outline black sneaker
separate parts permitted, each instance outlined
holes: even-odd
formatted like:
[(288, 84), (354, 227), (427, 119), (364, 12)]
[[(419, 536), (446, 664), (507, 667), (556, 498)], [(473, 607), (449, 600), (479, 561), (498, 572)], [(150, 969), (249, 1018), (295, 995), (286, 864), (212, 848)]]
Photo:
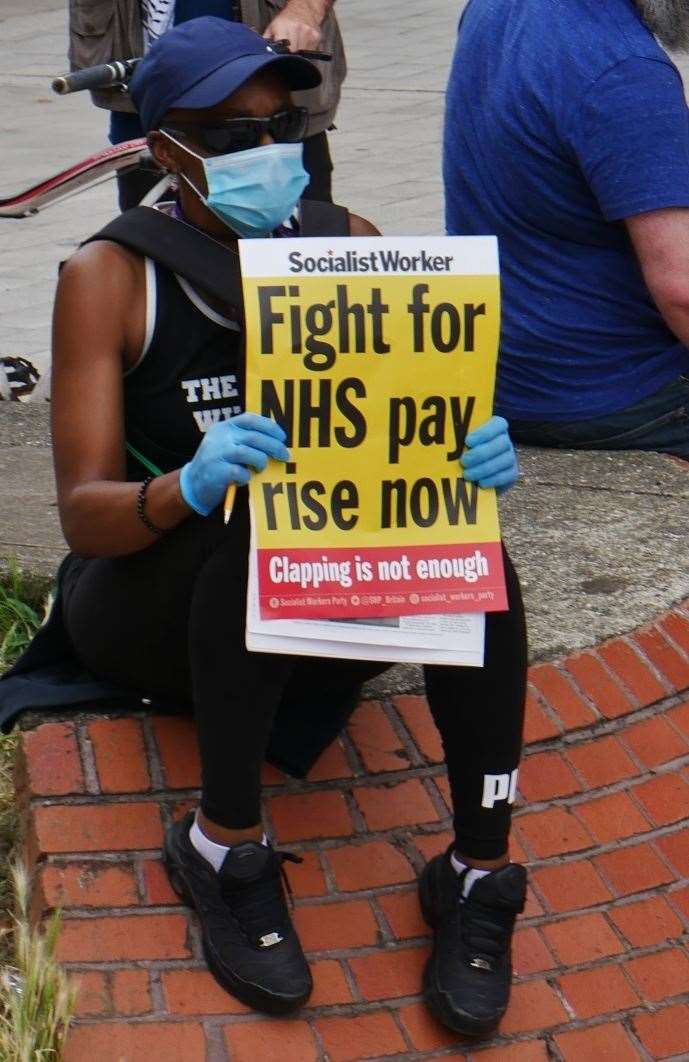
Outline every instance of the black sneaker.
[(188, 833), (195, 816), (192, 812), (166, 832), (163, 860), (172, 886), (184, 903), (196, 910), (201, 927), (204, 952), (210, 972), (225, 989), (251, 1007), (274, 1014), (286, 1013), (299, 1007), (310, 995), (313, 985), (311, 974), (288, 912), (281, 879), (281, 867), (284, 860), (299, 861), (297, 857), (254, 842), (246, 842), (232, 847), (218, 872), (194, 849)]
[(526, 890), (526, 871), (521, 865), (512, 863), (475, 881), (466, 900), (462, 901), (462, 886), (465, 873), (457, 874), (450, 862), (450, 851), (431, 860), (424, 870), (419, 883), (420, 903), (425, 920), (434, 930), (434, 945), (424, 973), (424, 997), (430, 1009), (440, 1021), (451, 1029), (467, 1036), (485, 1036), (496, 1029), (508, 1005), (512, 977), (511, 940), (516, 916), (523, 910)]

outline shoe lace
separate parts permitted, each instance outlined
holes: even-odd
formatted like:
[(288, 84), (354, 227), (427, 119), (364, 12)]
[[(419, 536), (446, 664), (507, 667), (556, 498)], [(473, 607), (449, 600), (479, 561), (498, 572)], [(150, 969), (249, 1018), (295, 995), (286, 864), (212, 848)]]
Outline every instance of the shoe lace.
[(279, 867), (279, 872), (267, 874), (258, 881), (234, 884), (231, 888), (223, 888), (223, 896), (245, 936), (252, 941), (260, 940), (266, 933), (277, 930), (289, 920), (282, 885), (283, 881), (292, 907), (293, 905), (293, 893), (283, 866), (284, 862), (301, 863), (303, 858), (289, 852), (275, 851)]
[(293, 853), (285, 851), (279, 850), (277, 854), (280, 860), (280, 874), (287, 893), (291, 909), (294, 909), (294, 896), (289, 877), (284, 868), (284, 862), (290, 862), (296, 864), (303, 864), (303, 858)]

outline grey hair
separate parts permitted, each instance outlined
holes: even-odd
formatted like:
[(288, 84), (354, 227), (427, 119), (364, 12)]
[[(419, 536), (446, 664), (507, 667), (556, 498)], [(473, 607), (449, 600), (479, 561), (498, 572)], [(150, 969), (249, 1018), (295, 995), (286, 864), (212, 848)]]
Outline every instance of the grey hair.
[(635, 0), (636, 5), (642, 17), (650, 29), (665, 47), (671, 50), (678, 50), (685, 51), (689, 50), (689, 0)]

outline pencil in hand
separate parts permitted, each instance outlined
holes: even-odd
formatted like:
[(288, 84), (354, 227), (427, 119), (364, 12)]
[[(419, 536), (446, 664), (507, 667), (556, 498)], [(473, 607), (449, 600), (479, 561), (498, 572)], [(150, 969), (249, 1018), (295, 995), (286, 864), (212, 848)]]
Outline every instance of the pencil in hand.
[(224, 503), (224, 524), (227, 525), (231, 517), (234, 505), (236, 493), (236, 483), (230, 483), (227, 488)]

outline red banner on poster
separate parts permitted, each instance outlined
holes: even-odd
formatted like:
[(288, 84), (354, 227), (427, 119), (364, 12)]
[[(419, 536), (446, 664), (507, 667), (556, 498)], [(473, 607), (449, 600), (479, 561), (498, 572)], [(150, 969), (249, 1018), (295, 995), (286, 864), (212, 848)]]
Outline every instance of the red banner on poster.
[(373, 617), (444, 613), (462, 611), (501, 611), (507, 608), (501, 547), (499, 542), (448, 546), (369, 547), (353, 549), (258, 549), (258, 567), (261, 614), (270, 619), (331, 618), (335, 615), (357, 617)]

